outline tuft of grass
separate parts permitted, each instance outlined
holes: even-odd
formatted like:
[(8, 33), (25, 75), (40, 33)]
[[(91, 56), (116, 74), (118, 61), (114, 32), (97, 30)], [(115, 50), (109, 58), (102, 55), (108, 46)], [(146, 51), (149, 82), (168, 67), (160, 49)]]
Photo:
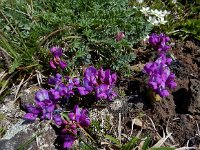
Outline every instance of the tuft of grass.
[[(91, 65), (109, 67), (125, 76), (131, 73), (130, 72), (129, 63), (135, 59), (133, 45), (145, 37), (150, 33), (152, 26), (147, 22), (142, 14), (130, 4), (128, 0), (123, 1), (119, 0), (77, 0), (69, 1), (57, 0), (53, 1), (49, 0), (43, 1), (32, 1), (20, 0), (22, 1), (12, 0), (14, 1), (4, 2), (0, 5), (0, 14), (2, 17), (0, 20), (0, 25), (4, 27), (1, 32), (3, 33), (0, 37), (0, 44), (13, 59), (10, 71), (11, 73), (17, 68), (31, 66), (30, 68), (44, 69), (48, 61), (48, 53), (47, 49), (53, 45), (59, 45), (64, 47), (65, 53), (68, 60), (68, 72), (80, 67), (80, 66)], [(115, 36), (120, 31), (125, 32), (126, 38), (119, 42), (115, 42)]]

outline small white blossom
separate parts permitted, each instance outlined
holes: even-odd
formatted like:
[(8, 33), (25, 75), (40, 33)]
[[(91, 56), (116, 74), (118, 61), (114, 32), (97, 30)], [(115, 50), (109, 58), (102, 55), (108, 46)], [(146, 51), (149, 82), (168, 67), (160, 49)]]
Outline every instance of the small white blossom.
[(165, 17), (169, 14), (171, 13), (165, 10), (164, 11), (160, 11), (156, 9), (155, 10), (151, 9), (148, 7), (142, 7), (140, 11), (146, 16), (148, 16), (148, 20), (146, 21), (148, 21), (152, 24), (156, 26), (160, 24), (166, 24), (167, 22), (165, 19)]
[(173, 5), (174, 4), (177, 3), (177, 0), (172, 0)]
[(167, 22), (168, 21), (164, 20), (164, 18), (160, 18), (160, 24), (166, 24)]
[(159, 21), (154, 15), (153, 17), (151, 16), (150, 15), (147, 21), (151, 23), (151, 24), (156, 26), (159, 25)]
[(143, 3), (143, 0), (135, 0), (139, 3)]
[(146, 16), (148, 16), (150, 12), (150, 8), (148, 7), (142, 7), (142, 9), (140, 11)]
[(150, 13), (152, 15), (154, 15), (160, 18), (164, 17), (170, 13), (165, 10), (164, 11), (160, 11), (156, 9), (155, 10), (151, 10)]

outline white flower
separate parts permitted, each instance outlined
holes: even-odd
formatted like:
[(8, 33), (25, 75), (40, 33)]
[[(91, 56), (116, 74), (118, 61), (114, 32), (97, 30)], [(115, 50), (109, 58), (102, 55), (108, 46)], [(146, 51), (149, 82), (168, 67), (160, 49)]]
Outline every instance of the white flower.
[(135, 0), (139, 3), (143, 3), (143, 0)]
[(164, 17), (169, 14), (169, 12), (165, 10), (166, 11), (160, 11), (156, 9), (154, 10), (152, 10), (150, 11), (151, 15), (154, 15), (160, 18), (163, 17)]
[(166, 24), (167, 22), (168, 21), (164, 20), (164, 18), (160, 18), (160, 24)]
[(149, 16), (148, 15), (150, 12), (150, 8), (148, 7), (142, 7), (142, 9), (140, 10), (145, 16)]
[(174, 4), (177, 3), (177, 0), (172, 0), (173, 5)]
[(155, 10), (151, 9), (150, 11), (151, 15), (159, 16), (160, 13), (161, 12), (156, 9)]
[(151, 16), (150, 15), (147, 21), (151, 23), (151, 24), (156, 26), (159, 25), (159, 21), (154, 15), (153, 17)]
[(142, 7), (142, 9), (140, 10), (145, 16), (149, 16), (147, 21), (154, 25), (154, 26), (158, 26), (160, 24), (165, 24), (168, 22), (165, 20), (165, 16), (166, 16), (171, 12), (166, 11), (168, 10), (160, 11), (156, 9), (155, 10), (151, 9), (148, 7)]
[(170, 14), (171, 13), (165, 10), (162, 12), (166, 15)]

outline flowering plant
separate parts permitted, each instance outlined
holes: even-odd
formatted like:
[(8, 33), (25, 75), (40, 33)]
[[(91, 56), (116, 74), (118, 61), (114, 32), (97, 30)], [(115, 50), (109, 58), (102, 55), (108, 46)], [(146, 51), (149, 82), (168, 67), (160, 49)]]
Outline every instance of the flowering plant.
[(52, 47), (50, 50), (50, 51), (54, 57), (50, 62), (50, 66), (55, 69), (58, 67), (56, 66), (60, 66), (60, 67), (62, 70), (66, 68), (67, 64), (63, 61), (62, 61), (60, 57), (61, 57), (63, 53), (62, 48), (58, 47)]
[(169, 93), (167, 89), (166, 89), (167, 87), (171, 89), (172, 88), (176, 87), (175, 78), (175, 74), (171, 73), (170, 70), (169, 66), (172, 61), (172, 59), (167, 57), (167, 52), (169, 49), (171, 47), (165, 44), (171, 39), (163, 34), (158, 35), (154, 33), (150, 35), (149, 40), (150, 45), (151, 45), (156, 49), (157, 49), (159, 53), (158, 57), (154, 62), (150, 62), (146, 64), (144, 68), (144, 72), (149, 75), (149, 79), (148, 84), (152, 89), (162, 97), (170, 96), (169, 95)]
[(116, 95), (116, 94), (112, 89), (113, 85), (114, 86), (117, 79), (117, 75), (115, 73), (111, 74), (109, 69), (105, 70), (105, 71), (101, 68), (98, 70), (97, 71), (94, 67), (90, 67), (88, 68), (87, 68), (84, 74), (83, 82), (82, 86), (78, 87), (78, 90), (81, 95), (86, 95), (94, 91), (97, 99), (105, 99), (112, 100)]
[[(80, 94), (79, 96), (91, 94), (95, 94), (96, 99), (106, 99), (110, 101), (117, 95), (112, 89), (115, 85), (117, 78), (116, 73), (111, 74), (111, 71), (108, 69), (104, 71), (103, 68), (97, 69), (93, 66), (89, 66), (84, 72), (83, 80), (77, 77), (64, 76), (58, 73), (54, 76), (49, 78), (48, 83), (51, 87), (49, 90), (43, 89), (40, 90), (35, 93), (35, 105), (26, 104), (27, 113), (24, 115), (24, 119), (26, 119), (34, 121), (37, 117), (43, 120), (50, 120), (57, 126), (62, 129), (61, 136), (63, 140), (63, 148), (71, 148), (74, 142), (77, 138), (77, 128), (87, 128), (90, 124), (89, 112), (88, 109), (84, 109), (80, 108), (77, 104), (74, 106), (74, 110), (69, 112), (66, 119), (65, 113), (67, 112), (66, 107), (67, 109), (69, 99), (78, 92)], [(50, 66), (56, 70), (59, 66), (63, 70), (68, 65), (64, 61), (59, 58), (62, 56), (62, 48), (56, 47), (52, 47), (50, 50), (54, 58), (50, 62)]]
[(143, 7), (139, 10), (146, 16), (148, 16), (148, 20), (147, 21), (151, 23), (153, 25), (157, 26), (161, 24), (166, 24), (167, 22), (165, 19), (166, 16), (169, 15), (170, 12), (166, 11), (167, 10), (161, 11), (160, 11), (156, 9), (155, 10), (151, 9), (148, 7)]

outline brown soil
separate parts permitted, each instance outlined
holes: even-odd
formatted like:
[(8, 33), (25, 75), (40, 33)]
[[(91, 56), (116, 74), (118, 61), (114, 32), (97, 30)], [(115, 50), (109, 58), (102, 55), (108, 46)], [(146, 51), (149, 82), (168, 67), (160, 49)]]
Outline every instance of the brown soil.
[[(171, 92), (171, 96), (167, 98), (163, 99), (159, 102), (150, 102), (145, 96), (144, 90), (145, 88), (143, 84), (139, 81), (134, 81), (128, 82), (127, 89), (128, 87), (128, 95), (133, 97), (127, 102), (133, 103), (129, 111), (121, 110), (123, 116), (122, 123), (125, 127), (123, 128), (123, 132), (130, 136), (132, 119), (138, 116), (143, 122), (143, 127), (135, 125), (133, 127), (133, 135), (136, 135), (142, 128), (143, 130), (142, 135), (150, 135), (151, 139), (151, 145), (153, 145), (163, 136), (163, 130), (165, 134), (172, 133), (173, 139), (166, 141), (166, 147), (168, 141), (169, 145), (180, 145), (177, 147), (186, 146), (190, 146), (200, 148), (200, 135), (198, 127), (200, 126), (200, 102), (196, 103), (198, 102), (200, 97), (199, 95), (194, 99), (195, 96), (193, 90), (191, 88), (193, 80), (200, 83), (200, 50), (199, 43), (191, 40), (187, 40), (186, 42), (176, 41), (174, 46), (171, 51), (175, 55), (176, 61), (172, 64), (171, 69), (176, 75), (177, 77), (176, 81), (178, 86)], [(149, 54), (148, 58), (141, 56), (139, 61), (143, 63), (142, 59), (144, 60), (151, 59), (152, 55), (153, 54)], [(134, 74), (134, 78), (145, 79), (143, 74)], [(195, 92), (200, 94), (200, 85), (195, 86)], [(150, 119), (146, 116), (149, 116), (152, 120), (155, 125), (156, 130), (152, 127)], [(116, 112), (115, 120), (117, 124), (119, 117)], [(136, 107), (141, 102), (143, 107)], [(142, 114), (147, 114), (142, 117), (141, 118)], [(145, 122), (147, 123), (145, 128)], [(143, 89), (140, 88), (144, 87)], [(126, 105), (129, 106), (129, 104)]]

